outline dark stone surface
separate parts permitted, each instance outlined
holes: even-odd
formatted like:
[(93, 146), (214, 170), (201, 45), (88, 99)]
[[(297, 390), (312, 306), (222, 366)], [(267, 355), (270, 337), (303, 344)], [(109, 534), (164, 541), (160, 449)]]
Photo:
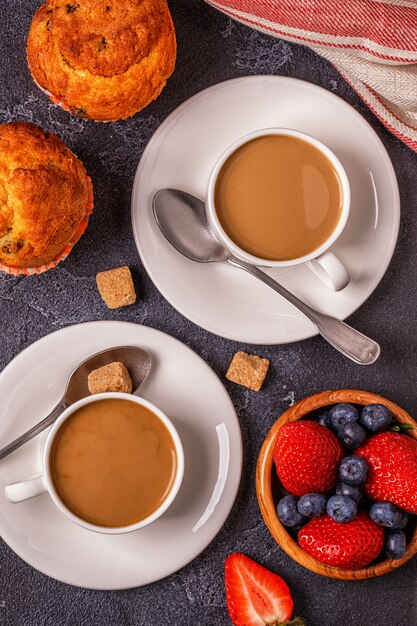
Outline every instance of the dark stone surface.
[[(257, 395), (225, 381), (239, 415), (244, 441), (244, 471), (238, 499), (226, 524), (212, 544), (191, 564), (164, 581), (142, 588), (118, 592), (97, 592), (68, 587), (35, 571), (0, 542), (0, 623), (15, 626), (95, 625), (222, 626), (229, 624), (225, 607), (222, 574), (225, 555), (235, 550), (244, 552), (285, 577), (293, 592), (297, 613), (306, 617), (309, 626), (366, 626), (411, 626), (417, 623), (417, 559), (382, 579), (359, 583), (338, 582), (316, 576), (294, 563), (277, 547), (263, 523), (256, 502), (254, 483), (255, 462), (262, 441), (277, 415), (293, 401), (325, 388), (358, 387), (382, 393), (416, 414), (416, 389), (417, 335), (415, 331), (417, 296), (415, 285), (417, 277), (416, 155), (386, 131), (328, 62), (324, 61), (307, 49), (270, 38), (233, 23), (198, 0), (171, 0), (170, 4), (177, 30), (179, 49), (177, 70), (160, 98), (139, 115), (127, 121), (104, 125), (72, 118), (49, 102), (32, 82), (25, 61), (25, 41), (32, 14), (39, 3), (34, 0), (3, 1), (0, 28), (0, 122), (29, 119), (58, 134), (84, 162), (95, 184), (96, 208), (87, 232), (66, 262), (56, 270), (35, 278), (0, 277), (1, 348), (0, 369), (30, 343), (64, 326), (89, 320), (108, 319), (135, 321), (169, 332), (203, 356), (221, 377), (234, 351), (242, 346), (210, 335), (183, 318), (161, 297), (144, 272), (133, 241), (130, 220), (130, 194), (136, 165), (153, 132), (171, 111), (196, 92), (225, 79), (252, 74), (282, 74), (301, 78), (321, 85), (345, 99), (370, 122), (384, 142), (392, 158), (398, 176), (402, 198), (402, 225), (397, 250), (386, 276), (367, 303), (349, 321), (381, 342), (384, 353), (376, 365), (365, 370), (347, 361), (318, 338), (290, 346), (260, 348), (255, 351), (271, 360), (271, 372), (264, 390)], [(141, 285), (141, 298), (134, 307), (111, 312), (102, 307), (94, 282), (96, 271), (127, 263), (133, 268)]]

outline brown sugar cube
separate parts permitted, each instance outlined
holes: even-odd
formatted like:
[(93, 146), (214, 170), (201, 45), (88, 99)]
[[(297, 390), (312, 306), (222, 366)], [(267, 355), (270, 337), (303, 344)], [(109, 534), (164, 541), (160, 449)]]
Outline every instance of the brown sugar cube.
[(132, 381), (126, 366), (121, 362), (113, 362), (109, 364), (92, 371), (88, 377), (88, 387), (91, 394), (95, 394), (105, 392), (119, 392), (132, 393)]
[(231, 381), (255, 391), (259, 391), (261, 388), (269, 367), (269, 360), (261, 358), (255, 355), (250, 355), (239, 350), (234, 356), (225, 377)]
[(115, 309), (136, 303), (136, 294), (130, 270), (128, 266), (121, 266), (121, 267), (98, 273), (96, 277), (97, 286), (101, 296), (108, 308)]

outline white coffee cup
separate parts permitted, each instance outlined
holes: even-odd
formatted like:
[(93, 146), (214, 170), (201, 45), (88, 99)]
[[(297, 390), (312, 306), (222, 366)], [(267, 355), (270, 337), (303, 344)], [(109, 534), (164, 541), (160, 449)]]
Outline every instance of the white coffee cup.
[[(86, 397), (67, 408), (52, 426), (45, 443), (42, 455), (42, 473), (26, 480), (8, 485), (5, 489), (5, 495), (9, 502), (16, 503), (24, 501), (47, 492), (59, 510), (71, 521), (91, 531), (108, 534), (122, 534), (138, 530), (150, 524), (160, 517), (169, 507), (174, 500), (180, 488), (183, 479), (185, 462), (182, 444), (178, 434), (171, 421), (163, 412), (150, 402), (134, 395), (123, 393), (109, 392)], [(150, 410), (158, 417), (168, 430), (175, 445), (176, 459), (177, 464), (175, 477), (169, 493), (159, 507), (148, 516), (136, 523), (121, 527), (110, 528), (97, 525), (87, 522), (70, 511), (62, 501), (54, 486), (50, 469), (50, 457), (53, 441), (61, 425), (79, 409), (84, 406), (104, 399), (121, 399), (133, 402)]]
[[(343, 264), (334, 253), (329, 250), (343, 231), (349, 215), (350, 207), (350, 188), (348, 178), (342, 164), (329, 148), (314, 138), (304, 133), (294, 130), (282, 128), (267, 128), (249, 134), (243, 137), (230, 146), (221, 156), (212, 170), (209, 181), (207, 196), (207, 212), (210, 225), (215, 235), (219, 240), (234, 256), (255, 266), (275, 268), (289, 267), (306, 263), (311, 270), (317, 275), (328, 288), (338, 291), (346, 287), (350, 280), (349, 273)], [(221, 225), (216, 212), (215, 203), (215, 187), (220, 170), (226, 161), (239, 147), (256, 138), (271, 135), (287, 136), (299, 138), (317, 148), (332, 164), (339, 177), (342, 193), (342, 204), (340, 217), (336, 227), (324, 243), (308, 255), (285, 261), (271, 261), (254, 256), (239, 247), (227, 234)]]

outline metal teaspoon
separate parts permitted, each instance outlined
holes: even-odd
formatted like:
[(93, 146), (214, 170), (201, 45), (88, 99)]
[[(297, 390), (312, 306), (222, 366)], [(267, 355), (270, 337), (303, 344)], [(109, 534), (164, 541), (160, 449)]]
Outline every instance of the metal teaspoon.
[(379, 344), (338, 319), (318, 312), (302, 301), (257, 267), (235, 257), (216, 239), (209, 225), (203, 201), (181, 190), (169, 189), (161, 189), (155, 195), (153, 201), (153, 210), (156, 221), (162, 233), (176, 250), (191, 260), (202, 263), (221, 262), (243, 269), (269, 286), (290, 302), (301, 311), (313, 322), (321, 336), (337, 350), (358, 364), (367, 365), (374, 363), (380, 355), (380, 348)]
[(132, 380), (132, 387), (136, 392), (148, 376), (152, 363), (150, 354), (142, 348), (131, 346), (125, 346), (103, 350), (87, 358), (74, 369), (68, 380), (66, 389), (63, 396), (59, 402), (47, 417), (16, 439), (0, 449), (0, 461), (50, 426), (68, 406), (81, 399), (90, 395), (87, 382), (88, 376), (93, 370), (118, 360), (126, 365)]

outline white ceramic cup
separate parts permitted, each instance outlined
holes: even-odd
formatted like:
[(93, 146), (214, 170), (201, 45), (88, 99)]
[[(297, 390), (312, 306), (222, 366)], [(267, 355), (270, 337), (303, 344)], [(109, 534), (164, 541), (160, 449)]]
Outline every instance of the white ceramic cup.
[[(122, 534), (138, 530), (153, 522), (161, 516), (173, 502), (180, 488), (184, 473), (184, 454), (182, 444), (178, 434), (172, 423), (164, 413), (150, 402), (134, 395), (124, 393), (108, 392), (87, 397), (68, 407), (56, 421), (51, 428), (44, 446), (42, 457), (43, 473), (21, 482), (14, 483), (6, 486), (5, 491), (6, 498), (12, 503), (18, 503), (42, 494), (48, 492), (53, 501), (60, 511), (71, 521), (91, 531), (108, 534)], [(160, 506), (148, 516), (136, 523), (121, 527), (109, 528), (89, 523), (76, 515), (67, 508), (60, 498), (55, 488), (51, 477), (50, 466), (50, 458), (51, 448), (56, 434), (62, 424), (81, 407), (104, 399), (122, 399), (145, 407), (154, 413), (167, 428), (174, 442), (177, 462), (176, 473), (170, 492)]]
[[(221, 156), (214, 167), (209, 180), (207, 199), (207, 212), (210, 225), (215, 235), (232, 254), (238, 258), (256, 266), (276, 268), (288, 267), (306, 263), (311, 270), (317, 275), (328, 288), (338, 291), (346, 287), (350, 280), (349, 273), (341, 261), (329, 249), (340, 235), (345, 227), (348, 218), (350, 207), (350, 188), (348, 178), (342, 164), (329, 148), (314, 138), (304, 133), (294, 130), (282, 128), (267, 128), (249, 134), (243, 137), (230, 146)], [(254, 256), (239, 247), (227, 234), (222, 227), (217, 215), (214, 201), (217, 178), (222, 167), (231, 154), (241, 146), (256, 138), (271, 135), (287, 136), (299, 138), (312, 145), (328, 158), (338, 175), (340, 181), (342, 193), (342, 206), (340, 218), (336, 227), (326, 241), (319, 247), (309, 254), (298, 258), (282, 261), (271, 261)]]

